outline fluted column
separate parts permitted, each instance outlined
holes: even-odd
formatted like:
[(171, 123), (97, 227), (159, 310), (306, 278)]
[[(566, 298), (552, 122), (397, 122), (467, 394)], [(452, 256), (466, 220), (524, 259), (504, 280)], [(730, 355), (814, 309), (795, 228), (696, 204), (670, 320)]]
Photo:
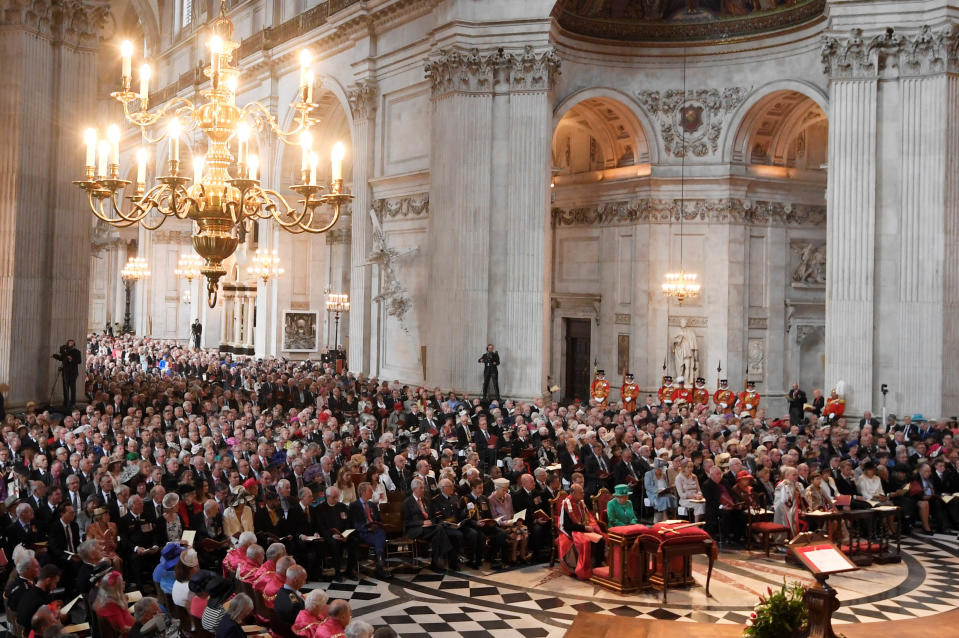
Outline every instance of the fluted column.
[(369, 374), (372, 368), (373, 354), (371, 345), (372, 267), (366, 264), (372, 248), (372, 225), (369, 213), (372, 203), (369, 181), (373, 174), (375, 119), (378, 94), (376, 83), (372, 80), (364, 80), (351, 87), (348, 95), (353, 118), (353, 194), (351, 228), (349, 236), (349, 262), (351, 266), (348, 280), (351, 308), (344, 330), (350, 337), (348, 353), (349, 370)]
[(534, 52), (530, 47), (525, 53), (514, 58), (510, 66), (506, 182), (493, 188), (505, 188), (507, 203), (502, 243), (490, 245), (492, 260), (497, 261), (496, 248), (502, 248), (505, 265), (504, 293), (502, 299), (490, 299), (491, 340), (497, 343), (503, 364), (499, 383), (510, 395), (526, 397), (543, 396), (548, 366), (550, 248), (549, 233), (549, 191), (551, 160), (551, 112), (548, 93), (559, 67), (559, 60), (552, 51)]
[(877, 78), (875, 60), (867, 54), (862, 39), (853, 34), (847, 40), (827, 42), (824, 52), (825, 72), (830, 75), (830, 87), (827, 210), (826, 369), (826, 384), (830, 389), (841, 380), (844, 384), (848, 411), (855, 414), (871, 408), (871, 388), (873, 380), (873, 274), (875, 265), (876, 177)]
[(68, 338), (73, 338), (82, 350), (86, 334), (89, 306), (90, 226), (85, 200), (70, 182), (82, 171), (82, 147), (79, 136), (85, 123), (95, 123), (96, 60), (94, 39), (109, 11), (77, 2), (70, 12), (41, 12), (48, 20), (38, 20), (33, 1), (6, 8), (0, 17), (0, 58), (4, 71), (4, 89), (0, 94), (0, 196), (0, 381), (10, 385), (8, 404), (15, 405), (31, 400), (47, 401), (55, 365), (49, 355)]

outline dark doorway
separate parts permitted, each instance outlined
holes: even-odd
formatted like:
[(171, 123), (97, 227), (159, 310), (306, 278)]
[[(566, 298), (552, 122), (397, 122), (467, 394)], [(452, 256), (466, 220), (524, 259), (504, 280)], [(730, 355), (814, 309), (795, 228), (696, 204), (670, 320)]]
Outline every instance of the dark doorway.
[(564, 396), (567, 401), (577, 398), (585, 399), (588, 395), (590, 382), (589, 373), (591, 328), (589, 319), (582, 319), (564, 318), (565, 358), (565, 381)]

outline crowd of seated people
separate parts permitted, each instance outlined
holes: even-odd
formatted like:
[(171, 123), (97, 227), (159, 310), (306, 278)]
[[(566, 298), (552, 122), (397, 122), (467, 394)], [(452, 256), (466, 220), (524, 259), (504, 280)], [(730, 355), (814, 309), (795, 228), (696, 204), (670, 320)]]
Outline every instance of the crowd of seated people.
[[(333, 615), (320, 594), (302, 595), (303, 583), (358, 578), (361, 570), (389, 579), (390, 554), (403, 538), (435, 570), (529, 565), (574, 552), (576, 560), (563, 567), (582, 579), (603, 559), (604, 526), (613, 522), (656, 522), (680, 516), (703, 523), (710, 534), (732, 544), (746, 541), (749, 508), (765, 507), (791, 536), (807, 526), (808, 510), (871, 507), (888, 502), (901, 508), (903, 528), (931, 533), (959, 528), (959, 482), (953, 420), (927, 421), (921, 417), (844, 419), (840, 397), (817, 398), (778, 418), (768, 418), (753, 387), (737, 395), (724, 384), (711, 396), (699, 379), (692, 390), (668, 382), (648, 399), (613, 402), (604, 397), (562, 403), (548, 400), (492, 402), (367, 378), (317, 362), (245, 358), (129, 336), (90, 336), (85, 365), (86, 404), (63, 414), (33, 408), (6, 416), (0, 455), (3, 543), (7, 556), (28, 549), (51, 582), (53, 567), (67, 601), (81, 594), (91, 613), (128, 635), (139, 619), (112, 606), (126, 587), (151, 594), (200, 631), (229, 636), (246, 601), (225, 607), (227, 586), (241, 582), (258, 618), (280, 622), (295, 636), (327, 635), (336, 622), (350, 630), (347, 610)], [(26, 563), (30, 583), (42, 582)]]

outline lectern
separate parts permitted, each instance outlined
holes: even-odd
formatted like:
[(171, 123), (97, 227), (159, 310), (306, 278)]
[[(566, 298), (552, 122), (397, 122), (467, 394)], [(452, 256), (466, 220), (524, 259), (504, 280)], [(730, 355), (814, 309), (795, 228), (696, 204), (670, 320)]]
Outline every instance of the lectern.
[(822, 534), (806, 532), (799, 535), (787, 545), (788, 550), (816, 578), (816, 584), (806, 588), (803, 596), (808, 612), (808, 629), (807, 638), (837, 638), (837, 634), (833, 631), (831, 624), (831, 616), (840, 606), (835, 590), (828, 585), (826, 581), (829, 575), (857, 570), (857, 566)]

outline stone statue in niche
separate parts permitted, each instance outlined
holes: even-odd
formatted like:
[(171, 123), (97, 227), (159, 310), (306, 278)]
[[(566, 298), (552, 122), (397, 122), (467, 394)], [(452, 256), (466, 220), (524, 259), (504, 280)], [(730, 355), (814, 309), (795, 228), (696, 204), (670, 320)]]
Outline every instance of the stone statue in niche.
[(747, 354), (747, 364), (749, 377), (753, 379), (762, 379), (764, 372), (764, 362), (765, 358), (764, 343), (762, 339), (750, 339), (748, 343)]
[(799, 254), (799, 263), (792, 273), (792, 283), (797, 284), (812, 285), (816, 286), (825, 285), (826, 281), (826, 248), (824, 244), (810, 242), (793, 246), (793, 251)]
[(676, 375), (687, 377), (686, 382), (691, 382), (693, 373), (698, 370), (698, 357), (699, 353), (697, 336), (692, 328), (688, 327), (687, 319), (683, 318), (680, 322), (680, 330), (674, 337), (671, 346)]

